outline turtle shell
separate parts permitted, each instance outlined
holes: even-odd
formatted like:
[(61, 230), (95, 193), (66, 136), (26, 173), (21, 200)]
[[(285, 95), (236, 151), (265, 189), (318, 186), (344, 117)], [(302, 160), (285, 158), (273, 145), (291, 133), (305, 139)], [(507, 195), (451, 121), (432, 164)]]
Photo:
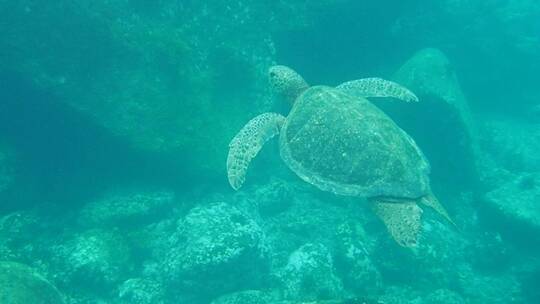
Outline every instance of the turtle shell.
[(281, 131), (280, 138), (280, 151), (282, 159), (299, 177), (323, 190), (342, 195), (370, 197), (417, 198), (427, 194), (429, 190), (429, 163), (412, 138), (394, 123), (392, 119), (365, 98), (351, 96), (331, 87), (317, 86), (310, 88), (298, 97)]

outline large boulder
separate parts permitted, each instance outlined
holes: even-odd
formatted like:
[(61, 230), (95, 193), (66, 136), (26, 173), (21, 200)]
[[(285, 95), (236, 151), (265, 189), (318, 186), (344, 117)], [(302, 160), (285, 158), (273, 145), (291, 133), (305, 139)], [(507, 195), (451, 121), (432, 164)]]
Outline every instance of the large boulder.
[[(28, 0), (0, 3), (0, 17), (9, 27), (2, 27), (0, 48), (4, 50), (0, 68), (21, 74), (35, 85), (57, 96), (65, 103), (111, 133), (125, 139), (141, 150), (151, 152), (178, 165), (178, 171), (221, 176), (224, 169), (228, 141), (253, 114), (270, 109), (269, 91), (265, 71), (273, 63), (275, 50), (271, 37), (272, 30), (301, 23), (302, 3), (277, 3), (249, 1), (198, 3), (164, 2), (98, 1), (91, 4), (81, 1), (43, 5)], [(29, 103), (34, 102), (28, 98), (17, 103)]]
[(276, 298), (271, 294), (273, 293), (256, 290), (248, 290), (244, 291), (228, 294), (224, 295), (214, 300), (211, 304), (267, 304), (276, 303)]
[[(395, 37), (405, 44), (428, 45), (436, 45), (441, 47), (451, 55), (454, 62), (459, 67), (460, 77), (469, 88), (468, 95), (474, 99), (475, 106), (489, 112), (496, 111), (502, 114), (524, 111), (533, 100), (526, 98), (538, 91), (538, 83), (535, 77), (530, 77), (526, 75), (536, 75), (540, 67), (537, 59), (540, 54), (539, 32), (540, 28), (537, 21), (540, 13), (540, 4), (535, 1), (489, 1), (443, 0), (429, 3), (426, 7), (425, 2), (410, 6), (395, 22), (393, 29)], [(509, 107), (508, 101), (519, 99)]]
[(62, 296), (55, 287), (35, 270), (25, 265), (13, 262), (0, 262), (0, 302), (7, 304), (64, 304)]
[(485, 116), (482, 131), (482, 148), (489, 162), (485, 162), (484, 183), (487, 187), (487, 192), (481, 201), (480, 208), (480, 214), (485, 222), (502, 236), (505, 241), (509, 241), (522, 246), (532, 252), (540, 247), (540, 212), (538, 212), (537, 203), (540, 198), (540, 157), (538, 151), (540, 147), (540, 134), (538, 122), (521, 120), (500, 116)]
[[(295, 180), (297, 176), (291, 175), (291, 180), (283, 191), (283, 196), (277, 192), (277, 198), (287, 200), (276, 202), (276, 208), (281, 210), (270, 216), (265, 218), (264, 226), (267, 232), (267, 239), (272, 249), (270, 253), (272, 266), (279, 267), (287, 263), (292, 252), (307, 243), (321, 243), (332, 249), (340, 242), (336, 232), (342, 224), (351, 220), (357, 223), (369, 221), (367, 203), (361, 199), (355, 198), (336, 197), (332, 194), (323, 192), (300, 180)], [(264, 203), (270, 207), (272, 199)], [(282, 187), (274, 189), (281, 191)], [(270, 191), (274, 187), (268, 186)], [(265, 200), (265, 195), (260, 198)], [(265, 212), (260, 215), (267, 215)]]
[[(256, 208), (258, 213), (263, 219), (267, 219), (276, 216), (285, 212), (290, 208), (295, 199), (298, 195), (298, 190), (297, 183), (286, 180), (271, 177), (263, 184), (256, 184), (255, 187), (246, 186), (246, 191), (236, 193), (237, 200), (250, 204)], [(279, 174), (279, 171), (268, 174)], [(288, 171), (288, 168), (281, 167)], [(278, 151), (270, 151), (274, 153)]]
[(337, 227), (337, 242), (335, 257), (335, 262), (336, 268), (343, 279), (344, 285), (358, 295), (367, 295), (374, 294), (382, 288), (383, 284), (381, 275), (379, 271), (372, 262), (372, 258), (369, 250), (372, 249), (366, 244), (369, 240), (361, 224), (355, 221), (349, 221)]
[(81, 210), (78, 220), (81, 225), (94, 228), (101, 227), (112, 227), (127, 228), (140, 227), (153, 222), (157, 221), (160, 217), (164, 217), (171, 208), (175, 200), (174, 193), (167, 191), (136, 191), (138, 192), (126, 191), (128, 192), (109, 193), (102, 198), (88, 203)]
[(490, 275), (483, 275), (473, 271), (470, 267), (464, 266), (457, 266), (460, 275), (457, 281), (457, 287), (464, 298), (469, 299), (470, 303), (500, 304), (513, 303), (527, 303), (523, 297), (522, 287), (516, 276), (509, 274), (505, 274), (496, 276)]
[(439, 289), (432, 291), (430, 287), (426, 290), (416, 290), (403, 286), (392, 286), (385, 289), (385, 294), (380, 297), (380, 302), (373, 302), (373, 303), (396, 304), (430, 304), (434, 303), (441, 304), (469, 304), (470, 302), (464, 299), (456, 292), (446, 289)]
[(118, 293), (119, 303), (124, 304), (163, 304), (165, 300), (165, 293), (162, 284), (153, 280), (144, 278), (133, 278), (126, 281), (120, 285)]
[(432, 165), (433, 175), (433, 180), (446, 185), (456, 185), (457, 189), (467, 186), (471, 187), (478, 178), (477, 165), (478, 155), (477, 132), (467, 100), (461, 88), (455, 72), (449, 60), (442, 51), (435, 49), (425, 49), (418, 52), (398, 69), (393, 78), (397, 82), (411, 89), (421, 100), (418, 104), (393, 103), (383, 107), (388, 108), (391, 115), (418, 143), (421, 148), (426, 154)]
[(75, 234), (70, 237), (66, 236), (66, 240), (62, 239), (59, 244), (50, 247), (53, 266), (57, 271), (58, 280), (66, 289), (69, 288), (74, 294), (89, 293), (93, 295), (98, 295), (105, 296), (111, 293), (124, 280), (129, 277), (134, 267), (129, 246), (122, 236), (118, 233), (112, 231), (98, 230), (97, 229)]
[(283, 295), (286, 300), (309, 301), (341, 298), (345, 294), (342, 281), (339, 277), (335, 268), (333, 258), (330, 252), (324, 245), (309, 243), (299, 248), (290, 255), (288, 262), (276, 275), (282, 284)]
[(540, 124), (537, 122), (529, 122), (517, 119), (509, 119), (503, 116), (497, 116), (493, 117), (483, 117), (482, 134), (482, 149), (489, 155), (493, 162), (493, 167), (498, 168), (504, 168), (511, 171), (518, 172), (537, 172), (540, 168), (540, 138)]
[(376, 240), (376, 244), (371, 253), (373, 262), (381, 274), (385, 284), (405, 284), (417, 289), (428, 285), (432, 288), (444, 288), (451, 285), (461, 275), (455, 266), (468, 263), (466, 253), (469, 247), (469, 240), (448, 223), (442, 221), (432, 210), (424, 210), (422, 224), (422, 231), (418, 246), (411, 250), (403, 250), (388, 236), (386, 231), (382, 231)]
[(540, 210), (537, 205), (540, 199), (540, 174), (534, 173), (525, 173), (520, 175), (516, 174), (513, 178), (502, 184), (497, 188), (487, 193), (481, 205), (484, 218), (491, 226), (496, 228), (499, 233), (509, 241), (520, 244), (534, 252), (540, 248)]
[(460, 304), (467, 303), (465, 299), (459, 294), (451, 290), (445, 289), (437, 289), (431, 293), (424, 299), (423, 303), (430, 304), (428, 303), (449, 304)]
[(41, 241), (41, 236), (47, 225), (39, 218), (35, 212), (27, 211), (21, 211), (8, 214), (4, 216), (0, 216), (0, 260), (9, 260), (13, 259), (22, 260), (32, 260), (35, 256), (36, 245)]
[(537, 286), (540, 279), (540, 266), (538, 262), (534, 256), (533, 259), (534, 261), (528, 260), (523, 262), (526, 263), (525, 272), (521, 277), (520, 282), (524, 297), (527, 301), (527, 303), (535, 303), (540, 302), (540, 291)]
[(176, 291), (193, 294), (210, 299), (220, 294), (243, 288), (257, 287), (265, 276), (267, 265), (266, 251), (263, 232), (260, 226), (246, 213), (226, 203), (220, 202), (193, 208), (186, 216), (178, 221), (176, 230), (169, 238), (168, 250), (161, 259), (164, 281), (173, 286)]

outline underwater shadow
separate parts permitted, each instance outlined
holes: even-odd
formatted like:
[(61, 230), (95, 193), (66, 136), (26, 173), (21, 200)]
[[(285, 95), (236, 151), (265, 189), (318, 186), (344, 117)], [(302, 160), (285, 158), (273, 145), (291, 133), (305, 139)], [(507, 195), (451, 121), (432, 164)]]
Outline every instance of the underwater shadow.
[(0, 139), (12, 147), (17, 155), (15, 185), (1, 195), (0, 212), (4, 212), (49, 203), (60, 208), (80, 204), (99, 193), (119, 187), (164, 187), (181, 188), (189, 180), (197, 180), (170, 159), (135, 149), (129, 142), (98, 125), (87, 116), (69, 106), (59, 97), (50, 92), (36, 87), (29, 79), (18, 73), (10, 71), (0, 71)]

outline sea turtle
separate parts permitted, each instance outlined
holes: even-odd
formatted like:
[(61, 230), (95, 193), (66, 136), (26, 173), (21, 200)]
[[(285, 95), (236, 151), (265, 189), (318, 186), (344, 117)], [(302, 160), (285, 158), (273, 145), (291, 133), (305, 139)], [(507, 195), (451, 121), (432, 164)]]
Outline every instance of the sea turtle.
[(280, 155), (285, 164), (303, 180), (323, 190), (340, 195), (366, 197), (377, 217), (382, 219), (392, 237), (401, 245), (407, 247), (416, 247), (420, 230), (422, 209), (418, 205), (430, 206), (448, 220), (452, 222), (446, 211), (431, 192), (429, 179), (430, 167), (427, 160), (412, 138), (394, 123), (394, 121), (369, 101), (365, 97), (390, 97), (409, 102), (417, 102), (418, 98), (406, 88), (394, 82), (378, 78), (367, 78), (345, 82), (334, 88), (326, 86), (310, 86), (298, 73), (286, 66), (274, 66), (269, 69), (270, 85), (275, 92), (293, 103), (291, 112), (285, 117), (277, 113), (265, 113), (257, 116), (248, 122), (230, 142), (227, 163), (228, 180), (233, 189), (237, 190), (242, 186), (249, 163), (255, 157), (266, 141), (279, 134)]

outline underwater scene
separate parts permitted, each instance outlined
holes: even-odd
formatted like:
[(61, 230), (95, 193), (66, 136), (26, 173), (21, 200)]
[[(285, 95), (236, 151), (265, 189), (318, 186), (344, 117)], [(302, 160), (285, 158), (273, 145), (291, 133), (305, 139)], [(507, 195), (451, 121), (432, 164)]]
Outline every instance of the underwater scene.
[(74, 0), (68, 1), (0, 0), (0, 304), (480, 304), (540, 304), (540, 1), (531, 0), (273, 0), (151, 0)]

